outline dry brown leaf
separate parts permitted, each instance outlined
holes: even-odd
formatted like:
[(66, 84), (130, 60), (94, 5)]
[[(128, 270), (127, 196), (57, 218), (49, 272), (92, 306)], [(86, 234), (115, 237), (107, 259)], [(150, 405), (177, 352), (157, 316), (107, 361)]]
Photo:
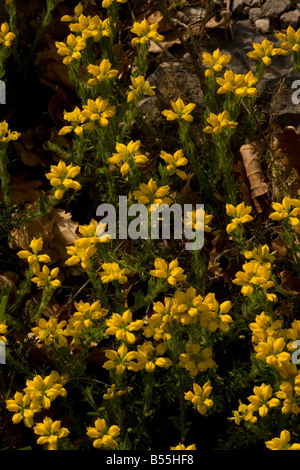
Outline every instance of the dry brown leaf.
[(282, 282), (280, 286), (282, 290), (288, 294), (293, 295), (298, 298), (300, 299), (300, 280), (294, 277), (293, 273), (289, 271), (286, 270), (279, 273), (280, 279), (281, 277)]
[(288, 256), (287, 255), (287, 244), (283, 239), (281, 235), (282, 234), (279, 234), (276, 239), (274, 239), (271, 243), (272, 249), (274, 250), (280, 255), (284, 257)]
[(32, 223), (12, 232), (12, 240), (10, 243), (10, 248), (17, 251), (22, 250), (28, 250), (31, 241), (34, 237), (38, 238), (43, 237), (43, 253), (47, 254), (51, 257), (51, 262), (63, 266), (65, 261), (69, 256), (66, 250), (66, 246), (74, 243), (77, 238), (76, 231), (78, 223), (73, 221), (71, 213), (66, 213), (63, 209), (51, 208), (49, 211), (47, 216), (35, 219)]
[(268, 186), (264, 180), (265, 178), (261, 166), (259, 153), (260, 143), (256, 142), (251, 144), (246, 144), (240, 147), (240, 153), (242, 157), (244, 164), (247, 177), (249, 181), (251, 193), (252, 198), (255, 204), (256, 208), (258, 212), (262, 212), (262, 208), (257, 198), (264, 195), (268, 193)]
[(288, 164), (292, 167), (297, 170), (299, 177), (300, 175), (300, 161), (299, 157), (300, 141), (300, 136), (297, 132), (295, 128), (291, 126), (287, 126), (282, 132), (278, 132), (276, 136), (275, 144), (274, 145), (276, 150), (280, 152), (283, 158), (286, 157)]
[[(12, 175), (10, 185), (9, 184), (10, 192), (11, 204), (20, 204), (26, 202), (32, 202), (36, 200), (40, 197), (42, 192), (38, 189), (42, 183), (40, 180), (32, 180), (28, 179), (28, 174), (25, 170)], [(0, 187), (0, 201), (3, 197), (3, 192)]]

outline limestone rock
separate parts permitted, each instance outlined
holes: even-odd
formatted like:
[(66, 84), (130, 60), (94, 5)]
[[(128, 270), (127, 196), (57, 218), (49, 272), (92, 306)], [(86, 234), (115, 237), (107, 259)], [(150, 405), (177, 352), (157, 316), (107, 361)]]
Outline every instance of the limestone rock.
[(269, 17), (275, 19), (277, 18), (284, 12), (289, 8), (293, 6), (290, 0), (266, 0), (266, 1), (262, 8), (262, 15), (265, 17)]

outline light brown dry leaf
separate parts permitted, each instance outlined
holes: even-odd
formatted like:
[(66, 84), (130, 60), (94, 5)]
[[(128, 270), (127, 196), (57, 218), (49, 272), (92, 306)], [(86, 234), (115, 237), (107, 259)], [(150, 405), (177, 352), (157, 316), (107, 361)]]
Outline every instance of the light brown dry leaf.
[(49, 210), (48, 216), (35, 219), (32, 223), (12, 232), (12, 239), (10, 243), (10, 248), (17, 251), (22, 250), (28, 250), (31, 241), (35, 236), (36, 238), (43, 237), (43, 253), (47, 254), (51, 257), (51, 262), (61, 265), (64, 265), (64, 261), (69, 257), (66, 250), (66, 246), (74, 243), (77, 238), (76, 231), (78, 223), (72, 220), (72, 215), (66, 212), (62, 209), (53, 208)]
[(255, 142), (252, 144), (246, 144), (240, 147), (240, 153), (242, 157), (244, 164), (247, 177), (249, 181), (252, 199), (255, 200), (259, 197), (264, 195), (268, 193), (268, 185), (264, 182), (265, 178), (262, 170), (258, 148), (260, 147), (259, 142)]

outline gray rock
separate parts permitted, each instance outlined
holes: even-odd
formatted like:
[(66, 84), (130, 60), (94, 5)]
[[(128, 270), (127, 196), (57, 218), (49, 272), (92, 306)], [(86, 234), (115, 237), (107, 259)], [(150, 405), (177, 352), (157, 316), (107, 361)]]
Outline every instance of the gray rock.
[(290, 11), (283, 13), (280, 17), (280, 23), (282, 28), (285, 29), (290, 25), (295, 29), (297, 28), (299, 21), (300, 16), (300, 12), (297, 8), (297, 10)]
[(243, 10), (243, 14), (246, 16), (249, 16), (249, 13), (251, 9), (250, 6), (245, 6)]
[(262, 18), (262, 9), (260, 8), (251, 8), (249, 14), (249, 18), (254, 24), (255, 22), (255, 21)]
[(233, 3), (232, 8), (232, 12), (235, 16), (236, 15), (242, 12), (244, 4), (244, 1), (242, 0), (234, 0)]
[(255, 21), (255, 25), (258, 30), (263, 34), (269, 31), (270, 27), (270, 19), (268, 18), (262, 18), (264, 19), (259, 19)]
[(292, 3), (291, 0), (266, 0), (266, 1), (262, 8), (262, 15), (265, 17), (269, 17), (275, 19), (279, 17), (283, 12), (292, 7)]

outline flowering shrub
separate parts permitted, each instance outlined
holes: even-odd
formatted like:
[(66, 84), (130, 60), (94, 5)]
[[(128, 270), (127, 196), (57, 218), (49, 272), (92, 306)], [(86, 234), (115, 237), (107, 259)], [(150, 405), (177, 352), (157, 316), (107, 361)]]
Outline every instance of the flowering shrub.
[[(255, 43), (247, 55), (256, 62), (256, 69), (238, 75), (229, 66), (231, 58), (218, 48), (211, 54), (204, 52), (205, 108), (201, 110), (185, 96), (178, 96), (161, 112), (162, 129), (143, 128), (142, 98), (156, 97), (157, 89), (147, 77), (152, 43), (162, 46), (164, 40), (159, 23), (147, 18), (133, 22), (126, 0), (104, 0), (86, 11), (82, 2), (70, 9), (67, 0), (58, 21), (66, 35), (54, 41), (56, 59), (76, 97), (66, 104), (56, 122), (56, 133), (43, 141), (43, 149), (51, 155), (50, 161), (42, 161), (43, 191), (30, 202), (25, 198), (20, 209), (14, 201), (11, 180), (12, 166), (9, 159), (24, 132), (4, 120), (0, 124), (0, 166), (2, 219), (7, 219), (1, 239), (7, 258), (0, 286), (0, 341), (5, 345), (6, 361), (1, 370), (1, 404), (5, 414), (3, 448), (42, 448), (46, 450), (203, 450), (210, 449), (299, 450), (300, 440), (297, 417), (300, 411), (300, 374), (295, 342), (300, 341), (299, 292), (282, 284), (283, 273), (295, 281), (299, 275), (300, 191), (295, 195), (288, 181), (280, 181), (278, 197), (269, 199), (267, 210), (256, 212), (255, 200), (245, 202), (234, 177), (232, 144), (239, 128), (252, 127), (256, 140), (262, 131), (257, 116), (258, 83), (275, 55), (292, 55), (298, 69), (300, 30), (276, 34), (282, 48), (276, 48), (266, 39), (260, 44)], [(198, 250), (185, 251), (183, 239), (125, 238), (120, 227), (115, 227), (119, 237), (112, 237), (105, 220), (95, 219), (99, 204), (112, 204), (117, 210), (119, 195), (128, 196), (129, 210), (137, 203), (146, 206), (149, 219), (155, 208), (201, 200), (206, 209), (191, 209), (184, 215), (189, 227), (204, 232), (204, 246)], [(15, 1), (6, 1), (7, 20), (0, 27), (1, 69), (19, 58), (13, 45), (18, 39)], [(33, 52), (57, 5), (55, 1), (49, 1)], [(192, 126), (196, 120), (201, 127), (201, 145), (193, 140)], [(56, 223), (63, 210), (69, 211), (73, 226), (67, 215), (58, 230)], [(16, 274), (10, 283), (5, 276), (6, 271)], [(17, 426), (20, 436), (15, 441), (12, 436)]]

